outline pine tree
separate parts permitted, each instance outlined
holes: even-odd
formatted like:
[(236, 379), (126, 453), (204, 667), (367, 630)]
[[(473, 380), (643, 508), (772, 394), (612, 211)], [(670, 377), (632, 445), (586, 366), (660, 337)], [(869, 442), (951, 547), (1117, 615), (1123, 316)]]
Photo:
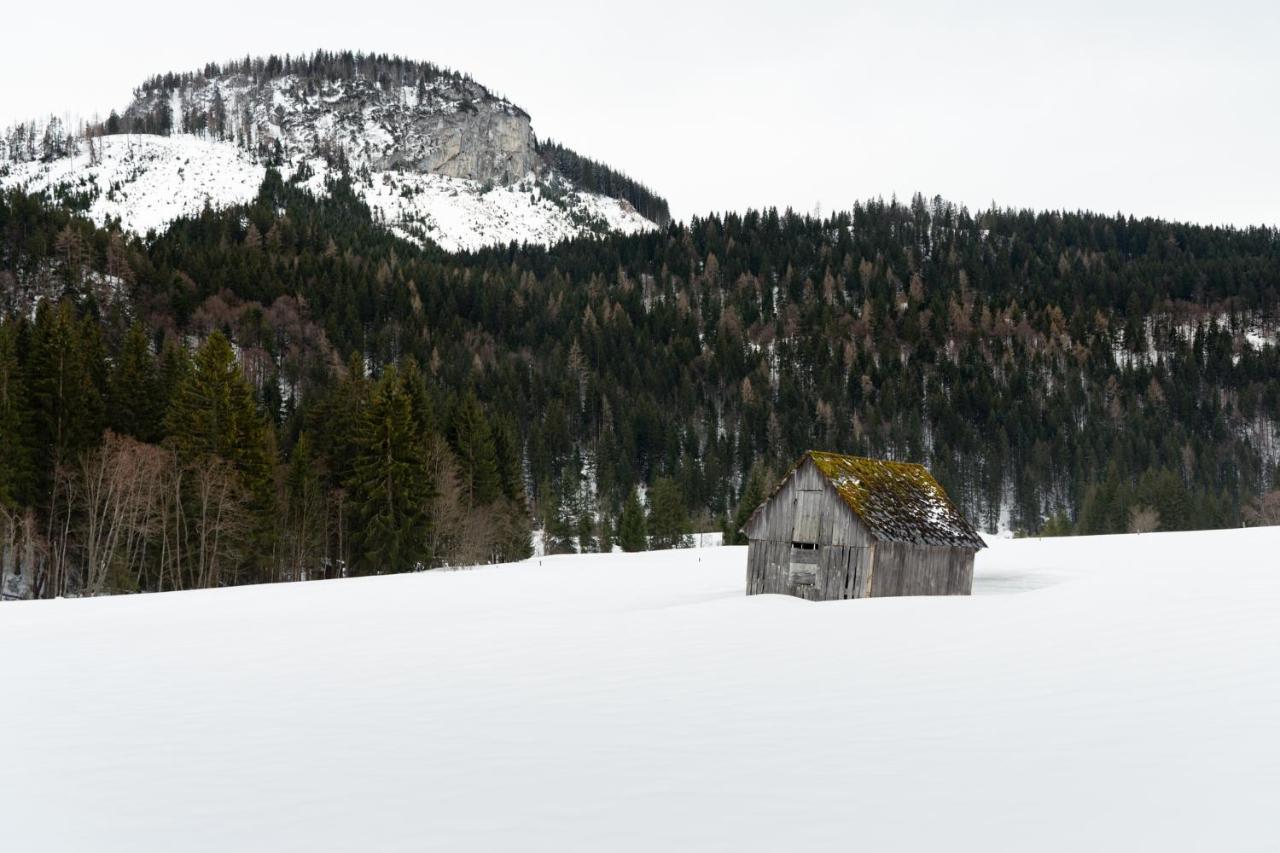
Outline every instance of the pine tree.
[(645, 516), (639, 500), (638, 491), (633, 489), (629, 495), (624, 505), (619, 519), (618, 532), (618, 541), (623, 551), (632, 552), (648, 550), (647, 530)]
[(355, 518), (352, 529), (354, 569), (361, 574), (411, 571), (426, 564), (430, 556), (428, 545), (428, 510), (433, 494), (421, 438), (415, 434), (411, 402), (394, 368), (389, 368), (378, 382), (361, 424), (349, 487)]

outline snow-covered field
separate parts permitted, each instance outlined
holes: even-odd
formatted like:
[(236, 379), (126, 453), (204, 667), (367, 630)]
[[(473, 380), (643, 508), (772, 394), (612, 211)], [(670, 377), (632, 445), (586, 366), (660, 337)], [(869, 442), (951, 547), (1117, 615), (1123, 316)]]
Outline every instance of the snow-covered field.
[(0, 845), (13, 851), (843, 850), (1171, 851), (1276, 850), (1280, 845), (1280, 529), (996, 542), (978, 557), (975, 596), (815, 603), (774, 596), (743, 597), (745, 549), (715, 548), (647, 554), (550, 558), (476, 570), (189, 593), (0, 605)]

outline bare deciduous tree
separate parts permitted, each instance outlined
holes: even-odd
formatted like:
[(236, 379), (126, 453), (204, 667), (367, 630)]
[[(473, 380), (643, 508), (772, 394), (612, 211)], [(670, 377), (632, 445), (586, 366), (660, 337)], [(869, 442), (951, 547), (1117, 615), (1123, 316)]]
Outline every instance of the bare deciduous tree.
[(159, 493), (166, 459), (160, 449), (108, 431), (101, 446), (84, 454), (75, 470), (63, 472), (69, 513), (75, 520), (75, 536), (81, 558), (80, 592), (89, 595), (100, 594), (127, 578), (137, 578), (140, 573), (139, 561), (145, 552), (145, 543), (157, 525)]
[(242, 555), (242, 545), (251, 525), (246, 506), (246, 496), (238, 475), (230, 464), (217, 457), (208, 457), (199, 464), (192, 466), (187, 473), (192, 504), (188, 526), (192, 535), (189, 571), (195, 587), (209, 588), (221, 585), (225, 574), (233, 571)]
[(1158, 530), (1160, 525), (1160, 515), (1154, 508), (1147, 506), (1133, 506), (1129, 512), (1128, 533), (1146, 533)]
[(1245, 522), (1250, 526), (1263, 526), (1280, 525), (1280, 488), (1265, 493), (1252, 499), (1244, 508), (1243, 513)]

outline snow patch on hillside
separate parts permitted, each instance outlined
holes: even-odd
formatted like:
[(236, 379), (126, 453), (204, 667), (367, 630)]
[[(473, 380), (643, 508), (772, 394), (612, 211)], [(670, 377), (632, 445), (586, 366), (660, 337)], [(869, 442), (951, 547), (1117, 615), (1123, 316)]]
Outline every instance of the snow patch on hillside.
[(807, 850), (1131, 851), (1275, 850), (1280, 837), (1273, 815), (1280, 759), (1275, 721), (1280, 667), (1280, 528), (994, 542), (977, 556), (973, 597), (880, 599), (823, 603), (744, 594), (744, 547), (548, 558), (474, 570), (113, 598), (0, 604), (6, 730), (0, 773), (5, 843), (14, 850), (181, 851)]
[[(158, 233), (179, 217), (198, 215), (206, 206), (217, 209), (253, 201), (267, 170), (257, 158), (237, 146), (192, 135), (118, 135), (95, 140), (99, 155), (93, 159), (86, 148), (74, 157), (45, 161), (0, 163), (0, 188), (19, 187), (71, 205), (100, 225), (117, 219), (125, 230), (142, 235), (153, 229)], [(586, 234), (612, 231), (629, 234), (657, 227), (624, 201), (573, 189), (555, 176), (541, 178), (532, 174), (514, 185), (490, 187), (470, 180), (410, 172), (375, 171), (354, 180), (355, 189), (380, 221), (398, 235), (421, 244), (429, 239), (448, 251), (469, 250), (512, 242), (550, 244)], [(323, 196), (330, 171), (320, 159), (308, 159), (311, 175), (305, 185), (314, 195)], [(302, 163), (290, 161), (281, 169), (287, 179)]]
[[(366, 180), (356, 176), (355, 189), (377, 218), (397, 235), (420, 244), (429, 239), (447, 251), (476, 250), (486, 246), (525, 243), (548, 245), (588, 233), (619, 232), (627, 235), (655, 228), (654, 224), (640, 215), (629, 203), (604, 196), (578, 191), (553, 180), (549, 182), (531, 174), (510, 186), (486, 186), (474, 181), (431, 174), (374, 170)], [(315, 193), (322, 193), (329, 171), (321, 161), (312, 160), (307, 162), (312, 175), (305, 184)], [(556, 191), (554, 198), (548, 194), (549, 187)]]
[(267, 169), (248, 153), (232, 145), (190, 136), (116, 135), (94, 140), (100, 156), (92, 158), (86, 146), (77, 156), (47, 161), (0, 163), (0, 188), (18, 187), (32, 193), (43, 192), (80, 210), (99, 225), (118, 219), (123, 229), (142, 235), (153, 229), (159, 232), (180, 217), (197, 215), (207, 206), (219, 208), (246, 203), (256, 197)]

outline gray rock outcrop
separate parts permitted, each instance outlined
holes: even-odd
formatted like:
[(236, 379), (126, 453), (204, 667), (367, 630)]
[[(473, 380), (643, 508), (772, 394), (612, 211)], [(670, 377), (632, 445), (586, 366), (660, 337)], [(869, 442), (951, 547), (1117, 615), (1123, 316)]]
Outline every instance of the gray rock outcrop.
[(529, 116), (507, 100), (496, 97), (474, 81), (442, 79), (421, 86), (386, 85), (359, 78), (321, 81), (287, 76), (259, 82), (241, 73), (212, 78), (200, 78), (170, 93), (141, 93), (127, 112), (138, 115), (153, 113), (166, 98), (174, 131), (212, 132), (250, 148), (268, 150), (278, 141), (286, 156), (341, 157), (355, 167), (366, 166), (373, 170), (405, 170), (507, 185), (541, 169)]

